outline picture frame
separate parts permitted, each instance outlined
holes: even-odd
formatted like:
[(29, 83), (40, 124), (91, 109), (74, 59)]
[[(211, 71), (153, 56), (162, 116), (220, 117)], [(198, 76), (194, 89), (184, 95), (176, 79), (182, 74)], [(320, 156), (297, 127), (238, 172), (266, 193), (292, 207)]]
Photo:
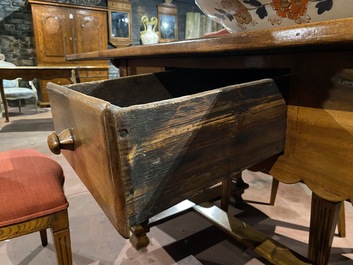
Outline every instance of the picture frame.
[(178, 40), (178, 13), (177, 6), (171, 3), (171, 1), (166, 1), (167, 3), (160, 4), (157, 6), (158, 16), (158, 28), (160, 36), (159, 42), (169, 42)]
[(132, 28), (131, 24), (132, 20), (131, 13), (131, 3), (126, 0), (108, 0), (108, 13), (109, 35), (109, 41), (113, 46), (118, 47), (124, 47), (132, 45), (132, 32), (131, 28)]

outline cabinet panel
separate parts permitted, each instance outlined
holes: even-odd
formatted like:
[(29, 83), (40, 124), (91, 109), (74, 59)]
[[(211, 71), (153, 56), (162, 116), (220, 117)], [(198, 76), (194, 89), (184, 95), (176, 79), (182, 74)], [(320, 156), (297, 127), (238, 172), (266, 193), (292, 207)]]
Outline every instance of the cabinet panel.
[(55, 62), (56, 63), (65, 63), (65, 55), (73, 53), (72, 29), (71, 24), (69, 19), (70, 15), (70, 10), (65, 8), (47, 6), (33, 5), (32, 8), (33, 21), (35, 30), (35, 38), (37, 50), (37, 56), (38, 62), (45, 63)]
[[(28, 0), (31, 5), (34, 29), (36, 51), (37, 53), (37, 62), (38, 66), (48, 66), (52, 65), (71, 66), (80, 66), (87, 69), (80, 69), (80, 76), (81, 82), (96, 80), (108, 79), (108, 63), (106, 60), (80, 61), (74, 62), (65, 60), (65, 56), (69, 54), (80, 53), (102, 50), (106, 50), (108, 46), (107, 17), (107, 10), (102, 8), (95, 7), (79, 6), (68, 4), (34, 0)], [(39, 91), (39, 101), (41, 106), (45, 106), (49, 105), (48, 96), (46, 90), (46, 83), (49, 81), (41, 81)], [(55, 79), (50, 81), (61, 85), (70, 83), (65, 79)]]
[(107, 49), (107, 28), (106, 13), (101, 12), (97, 11), (81, 10), (76, 10), (74, 13), (75, 20), (73, 25), (75, 37), (75, 53), (80, 53), (99, 50)]
[[(70, 80), (69, 80), (65, 78), (55, 78), (57, 79), (47, 80), (42, 80), (40, 81), (38, 90), (39, 102), (40, 106), (44, 107), (50, 105), (49, 102), (48, 94), (46, 88), (48, 82), (56, 83), (56, 84), (60, 85), (64, 85), (71, 84)], [(100, 67), (96, 69), (84, 70), (79, 70), (80, 83), (81, 82), (86, 82), (103, 80), (108, 79), (108, 67), (106, 68), (107, 70), (101, 70), (104, 68)]]

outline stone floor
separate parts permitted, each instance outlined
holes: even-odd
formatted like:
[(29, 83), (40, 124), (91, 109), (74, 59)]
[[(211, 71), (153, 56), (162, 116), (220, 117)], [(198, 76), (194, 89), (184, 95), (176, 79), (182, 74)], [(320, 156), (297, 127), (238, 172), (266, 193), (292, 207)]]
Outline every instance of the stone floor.
[[(38, 114), (29, 106), (23, 109), (23, 113), (19, 114), (17, 108), (10, 108), (10, 123), (5, 123), (4, 118), (0, 118), (0, 151), (25, 147), (34, 148), (48, 155), (59, 162), (63, 166), (66, 177), (65, 191), (70, 204), (69, 209), (69, 217), (74, 265), (103, 265), (120, 264), (129, 265), (148, 264), (157, 265), (189, 264), (193, 265), (202, 264), (208, 265), (245, 264), (268, 264), (264, 259), (260, 258), (257, 254), (236, 242), (206, 220), (192, 211), (153, 227), (149, 235), (151, 242), (148, 248), (138, 251), (133, 249), (128, 240), (123, 239), (116, 231), (95, 201), (66, 161), (64, 157), (51, 154), (46, 143), (47, 136), (53, 129), (50, 108), (41, 108)], [(275, 206), (268, 205), (272, 180), (270, 176), (259, 173), (246, 171), (243, 175), (245, 180), (250, 186), (244, 194), (245, 203), (238, 209), (231, 207), (232, 214), (301, 254), (305, 256), (307, 251), (308, 233), (311, 193), (303, 184), (286, 185), (281, 183), (279, 189)], [(39, 232), (6, 241), (0, 242), (0, 265), (47, 265), (56, 264), (54, 248), (52, 238), (49, 232), (49, 245), (43, 249), (40, 243)], [(353, 208), (349, 203), (345, 203), (346, 214), (347, 238), (335, 237), (333, 243), (329, 264), (353, 264), (353, 227), (351, 226), (353, 218)]]

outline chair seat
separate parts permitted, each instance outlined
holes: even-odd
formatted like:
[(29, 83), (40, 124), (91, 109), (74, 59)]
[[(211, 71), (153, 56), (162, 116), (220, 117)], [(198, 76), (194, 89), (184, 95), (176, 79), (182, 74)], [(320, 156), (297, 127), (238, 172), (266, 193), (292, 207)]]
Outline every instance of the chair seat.
[(12, 100), (19, 99), (19, 98), (23, 99), (27, 98), (36, 97), (36, 94), (32, 89), (20, 87), (13, 87), (7, 88), (5, 86), (4, 90), (6, 98)]
[(31, 149), (19, 149), (4, 152), (0, 152), (0, 226), (4, 226), (18, 223), (64, 210), (68, 207), (68, 203), (64, 194), (63, 189), (64, 176), (62, 169), (58, 163), (36, 151)]

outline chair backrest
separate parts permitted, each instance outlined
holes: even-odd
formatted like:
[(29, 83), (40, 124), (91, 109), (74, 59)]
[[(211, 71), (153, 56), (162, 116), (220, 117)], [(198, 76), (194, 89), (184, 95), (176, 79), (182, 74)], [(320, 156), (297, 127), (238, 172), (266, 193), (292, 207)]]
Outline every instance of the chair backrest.
[(12, 80), (3, 80), (3, 87), (6, 88), (10, 88), (19, 87), (18, 80), (19, 79), (16, 79)]
[(7, 62), (3, 59), (1, 59), (5, 57), (1, 56), (1, 53), (0, 55), (0, 67), (16, 67), (16, 65), (12, 63), (8, 62)]
[[(19, 86), (18, 81), (18, 79), (13, 79), (15, 80), (3, 80), (3, 87), (6, 88), (18, 87)], [(2, 54), (0, 54), (0, 67), (16, 67), (16, 65), (12, 63), (8, 62), (5, 61), (5, 56)]]

